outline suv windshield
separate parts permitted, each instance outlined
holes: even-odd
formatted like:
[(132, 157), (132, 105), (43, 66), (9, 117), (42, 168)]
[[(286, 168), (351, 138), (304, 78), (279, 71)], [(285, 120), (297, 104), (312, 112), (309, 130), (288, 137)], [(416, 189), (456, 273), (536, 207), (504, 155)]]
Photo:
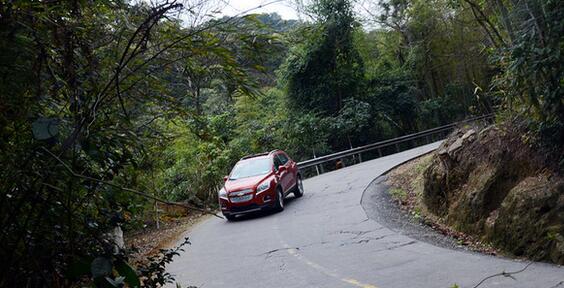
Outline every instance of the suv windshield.
[(233, 180), (241, 178), (250, 177), (265, 174), (270, 172), (272, 168), (271, 160), (268, 158), (253, 158), (255, 159), (250, 159), (242, 161), (236, 164), (236, 166), (234, 167), (230, 176), (230, 179)]

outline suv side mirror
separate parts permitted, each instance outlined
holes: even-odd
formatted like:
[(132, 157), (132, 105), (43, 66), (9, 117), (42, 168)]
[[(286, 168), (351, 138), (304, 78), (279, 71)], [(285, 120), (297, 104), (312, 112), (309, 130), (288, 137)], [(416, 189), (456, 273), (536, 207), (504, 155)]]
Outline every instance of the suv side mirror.
[(224, 176), (223, 179), (225, 183), (229, 178), (229, 176)]
[(280, 173), (284, 171), (286, 171), (286, 167), (284, 165), (280, 165), (278, 168), (278, 173)]

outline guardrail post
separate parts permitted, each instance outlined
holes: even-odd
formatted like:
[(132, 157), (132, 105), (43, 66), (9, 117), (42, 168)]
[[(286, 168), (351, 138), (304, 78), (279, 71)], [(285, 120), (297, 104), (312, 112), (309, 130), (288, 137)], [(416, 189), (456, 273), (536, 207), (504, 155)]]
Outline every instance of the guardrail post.
[(399, 145), (396, 143), (395, 145), (397, 153), (401, 152), (400, 151)]
[(381, 149), (379, 148), (377, 149), (378, 151), (379, 158), (383, 157), (382, 156)]
[(358, 154), (359, 163), (362, 163), (362, 160), (361, 153)]

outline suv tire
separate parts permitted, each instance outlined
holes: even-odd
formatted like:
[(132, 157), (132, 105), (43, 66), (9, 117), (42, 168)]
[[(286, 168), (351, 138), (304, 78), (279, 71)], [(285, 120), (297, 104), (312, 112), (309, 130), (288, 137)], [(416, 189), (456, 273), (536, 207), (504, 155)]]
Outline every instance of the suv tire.
[(296, 198), (302, 197), (304, 192), (303, 183), (301, 175), (299, 175), (298, 174), (296, 184), (293, 193)]
[(283, 211), (284, 209), (284, 196), (281, 188), (279, 186), (276, 191), (276, 201), (274, 206), (274, 210), (278, 212)]

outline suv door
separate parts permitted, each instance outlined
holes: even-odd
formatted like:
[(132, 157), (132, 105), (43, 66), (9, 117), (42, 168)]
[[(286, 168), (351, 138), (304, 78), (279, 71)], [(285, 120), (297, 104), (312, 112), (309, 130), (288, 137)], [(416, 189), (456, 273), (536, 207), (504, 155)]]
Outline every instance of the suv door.
[(281, 186), (283, 191), (285, 192), (288, 188), (286, 181), (286, 176), (288, 171), (280, 172), (278, 167), (283, 165), (281, 161), (277, 156), (276, 154), (274, 155), (273, 156), (273, 163), (276, 174), (278, 177), (278, 181)]
[(295, 184), (297, 180), (298, 171), (299, 169), (296, 162), (292, 159), (284, 152), (282, 152), (281, 155), (287, 159), (285, 164), (289, 169), (291, 172), (292, 177), (292, 181), (291, 184)]
[(298, 178), (299, 168), (296, 162), (289, 156), (284, 152), (283, 154), (287, 157), (288, 161), (287, 165), (292, 173), (292, 185), (297, 185)]
[(292, 163), (289, 160), (288, 156), (283, 153), (277, 153), (274, 157), (278, 158), (280, 163), (286, 167), (286, 171), (281, 174), (285, 174), (284, 175), (280, 175), (283, 186), (285, 190), (286, 191), (292, 187), (296, 181), (295, 176), (294, 170), (291, 166)]

